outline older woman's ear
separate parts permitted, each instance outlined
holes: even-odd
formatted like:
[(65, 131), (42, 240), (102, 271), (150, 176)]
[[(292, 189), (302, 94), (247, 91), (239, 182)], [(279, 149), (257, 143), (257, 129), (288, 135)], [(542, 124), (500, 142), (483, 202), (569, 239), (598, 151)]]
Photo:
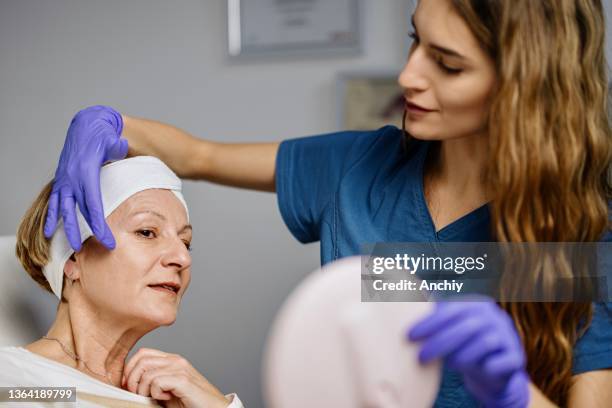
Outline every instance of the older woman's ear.
[(61, 298), (61, 302), (60, 303), (69, 301), (71, 295), (72, 285), (74, 281), (80, 278), (80, 269), (74, 252), (66, 262), (64, 266), (64, 276), (65, 276)]
[(66, 277), (67, 278), (72, 281), (73, 281), (80, 278), (80, 271), (76, 257), (74, 252), (66, 262), (64, 266), (64, 273)]

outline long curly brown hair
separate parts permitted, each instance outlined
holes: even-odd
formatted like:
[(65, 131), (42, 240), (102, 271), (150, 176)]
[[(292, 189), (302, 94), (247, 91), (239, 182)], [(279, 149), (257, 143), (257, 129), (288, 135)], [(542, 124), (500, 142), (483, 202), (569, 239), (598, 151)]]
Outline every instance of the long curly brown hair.
[[(612, 196), (609, 171), (612, 154), (612, 133), (609, 120), (608, 77), (604, 46), (605, 22), (601, 0), (450, 0), (458, 14), (463, 18), (482, 47), (495, 63), (498, 83), (488, 116), (489, 158), (485, 171), (486, 188), (489, 195), (493, 237), (500, 242), (579, 242), (598, 241), (609, 228), (608, 203)], [(533, 383), (552, 401), (562, 406), (566, 405), (572, 381), (572, 351), (577, 340), (588, 326), (592, 317), (592, 302), (511, 302), (503, 301), (499, 303), (512, 316), (526, 351), (528, 372)], [(517, 285), (530, 285), (529, 281), (515, 281)]]

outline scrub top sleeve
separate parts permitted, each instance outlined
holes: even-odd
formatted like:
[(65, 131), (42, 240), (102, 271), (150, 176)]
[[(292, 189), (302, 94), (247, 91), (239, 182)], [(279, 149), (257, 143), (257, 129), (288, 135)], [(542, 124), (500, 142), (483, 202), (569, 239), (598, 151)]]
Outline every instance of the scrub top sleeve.
[(607, 369), (612, 368), (612, 302), (598, 302), (593, 304), (593, 317), (591, 323), (582, 337), (578, 340), (574, 349), (573, 373), (574, 375), (590, 371)]
[(331, 201), (339, 185), (345, 170), (362, 155), (380, 134), (380, 130), (376, 131), (347, 131), (285, 140), (280, 144), (276, 159), (275, 181), (278, 204), (282, 218), (293, 235), (303, 244), (320, 240), (320, 224), (323, 212)]
[[(574, 349), (573, 374), (578, 374), (590, 371), (612, 368), (612, 302), (608, 301), (604, 302), (597, 302), (593, 303), (593, 316), (590, 324), (583, 336), (578, 339)], [(612, 232), (609, 228), (604, 233), (599, 241), (608, 244), (612, 241)], [(604, 268), (608, 268), (609, 255), (605, 254), (605, 264)], [(610, 209), (610, 201), (608, 205)]]

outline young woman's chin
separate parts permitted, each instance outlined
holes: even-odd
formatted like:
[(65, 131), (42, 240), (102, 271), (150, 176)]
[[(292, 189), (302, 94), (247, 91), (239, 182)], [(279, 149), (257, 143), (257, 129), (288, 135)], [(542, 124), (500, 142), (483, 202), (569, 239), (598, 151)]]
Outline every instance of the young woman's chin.
[(428, 141), (433, 141), (440, 140), (440, 137), (439, 133), (434, 131), (430, 128), (419, 126), (406, 126), (406, 131), (414, 138), (419, 140)]

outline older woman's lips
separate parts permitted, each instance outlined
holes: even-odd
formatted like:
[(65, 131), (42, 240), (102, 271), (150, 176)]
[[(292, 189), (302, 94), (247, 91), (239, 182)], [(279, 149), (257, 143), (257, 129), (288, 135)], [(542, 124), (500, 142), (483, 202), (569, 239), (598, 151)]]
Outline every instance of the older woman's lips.
[(169, 294), (176, 295), (179, 289), (178, 287), (170, 285), (162, 284), (159, 284), (155, 285), (148, 285), (150, 288), (160, 292)]

